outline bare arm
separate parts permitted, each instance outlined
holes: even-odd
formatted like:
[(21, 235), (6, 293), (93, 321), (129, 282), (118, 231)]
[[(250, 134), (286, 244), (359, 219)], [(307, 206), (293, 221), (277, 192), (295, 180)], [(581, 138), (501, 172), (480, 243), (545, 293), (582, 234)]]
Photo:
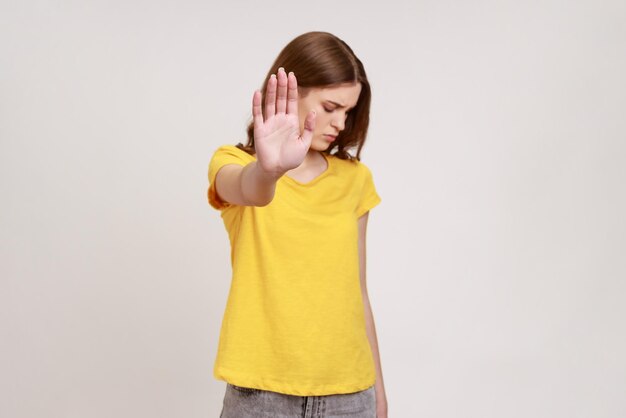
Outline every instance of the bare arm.
[(245, 166), (230, 164), (223, 166), (216, 175), (215, 188), (221, 199), (232, 204), (250, 206), (264, 206), (270, 203), (274, 196), (277, 181), (283, 174), (301, 164), (310, 148), (315, 122), (315, 111), (309, 112), (305, 119), (303, 132), (301, 134), (298, 103), (297, 79), (293, 73), (287, 75), (281, 67), (276, 77), (273, 73), (267, 83), (265, 98), (265, 115), (262, 111), (262, 99), (260, 91), (254, 91), (252, 109), (254, 124), (254, 142), (257, 160)]
[(222, 167), (216, 174), (215, 185), (217, 193), (221, 199), (233, 204), (245, 206), (264, 206), (270, 203), (274, 196), (276, 184), (278, 178), (270, 175), (261, 169), (256, 160), (244, 166), (233, 164), (228, 164)]
[(375, 386), (377, 410), (377, 418), (387, 418), (388, 411), (388, 407), (383, 378), (377, 337), (374, 320), (366, 284), (366, 234), (369, 212), (367, 212), (358, 219), (358, 227), (359, 235), (358, 239), (360, 282), (365, 313), (366, 330), (375, 363), (376, 373), (376, 379)]

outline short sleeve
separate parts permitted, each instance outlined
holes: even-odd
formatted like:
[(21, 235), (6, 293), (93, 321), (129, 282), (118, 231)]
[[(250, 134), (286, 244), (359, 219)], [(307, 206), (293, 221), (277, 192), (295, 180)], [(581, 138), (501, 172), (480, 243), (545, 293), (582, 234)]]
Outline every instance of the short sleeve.
[(214, 153), (210, 161), (208, 173), (209, 185), (207, 195), (209, 204), (214, 208), (220, 210), (233, 206), (228, 202), (222, 200), (217, 193), (215, 186), (215, 180), (217, 172), (225, 165), (230, 164), (236, 164), (244, 166), (253, 161), (255, 159), (244, 151), (232, 145), (225, 145), (218, 148)]
[(359, 203), (356, 210), (357, 219), (381, 202), (381, 198), (378, 194), (374, 183), (372, 174), (369, 168), (364, 163), (359, 163), (362, 171), (362, 183)]

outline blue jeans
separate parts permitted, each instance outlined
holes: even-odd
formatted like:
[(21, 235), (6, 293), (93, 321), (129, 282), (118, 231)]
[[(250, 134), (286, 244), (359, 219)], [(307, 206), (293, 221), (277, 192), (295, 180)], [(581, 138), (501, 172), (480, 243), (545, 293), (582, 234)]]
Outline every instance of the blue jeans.
[(219, 418), (344, 418), (348, 417), (355, 418), (376, 418), (376, 403), (374, 386), (362, 391), (353, 393), (319, 396), (298, 396), (285, 394), (253, 388), (244, 388), (227, 383), (222, 412)]

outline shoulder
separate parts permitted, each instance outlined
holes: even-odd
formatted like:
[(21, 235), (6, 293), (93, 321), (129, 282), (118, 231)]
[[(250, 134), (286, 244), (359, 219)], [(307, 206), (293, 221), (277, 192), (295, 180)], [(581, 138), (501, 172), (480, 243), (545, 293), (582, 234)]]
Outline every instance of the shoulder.
[(218, 171), (225, 165), (230, 164), (235, 164), (244, 166), (257, 159), (252, 155), (234, 145), (222, 145), (213, 150), (213, 154), (210, 159), (208, 174), (210, 183), (213, 183)]
[(336, 173), (350, 183), (358, 184), (362, 184), (372, 180), (372, 173), (367, 164), (356, 159), (348, 160), (350, 159), (343, 159), (335, 156), (331, 156), (333, 159), (333, 165)]
[(362, 175), (367, 176), (371, 176), (372, 174), (371, 170), (370, 170), (369, 166), (364, 163), (360, 161), (357, 162), (358, 169)]
[(352, 172), (355, 176), (364, 177), (371, 176), (371, 171), (367, 164), (361, 161), (355, 159), (353, 160), (348, 160), (337, 158), (335, 159), (339, 162), (337, 164), (339, 165), (346, 171)]
[(356, 159), (346, 159), (338, 157), (335, 155), (329, 155), (328, 157), (332, 159), (334, 165), (339, 169), (343, 171), (356, 173), (362, 171), (364, 167), (366, 168), (365, 164), (360, 161)]
[(211, 160), (215, 163), (233, 163), (246, 164), (255, 160), (257, 160), (255, 156), (250, 154), (234, 145), (222, 145), (215, 149), (214, 148), (213, 154)]
[(250, 158), (254, 159), (256, 156), (252, 155), (240, 148), (235, 145), (226, 144), (220, 146), (214, 150), (214, 154), (220, 155), (224, 154), (229, 155), (233, 155)]

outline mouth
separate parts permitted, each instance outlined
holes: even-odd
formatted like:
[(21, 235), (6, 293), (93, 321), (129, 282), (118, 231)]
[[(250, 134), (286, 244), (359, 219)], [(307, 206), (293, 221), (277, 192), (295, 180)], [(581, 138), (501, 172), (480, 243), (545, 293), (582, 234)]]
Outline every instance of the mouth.
[(324, 134), (323, 136), (326, 140), (331, 142), (335, 140), (337, 136), (333, 135)]

